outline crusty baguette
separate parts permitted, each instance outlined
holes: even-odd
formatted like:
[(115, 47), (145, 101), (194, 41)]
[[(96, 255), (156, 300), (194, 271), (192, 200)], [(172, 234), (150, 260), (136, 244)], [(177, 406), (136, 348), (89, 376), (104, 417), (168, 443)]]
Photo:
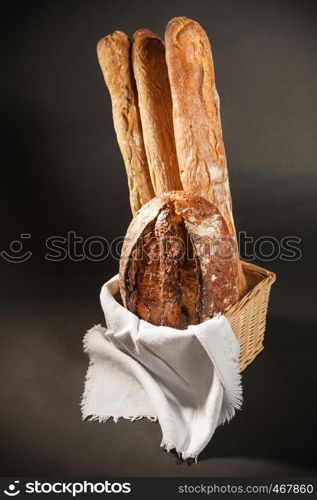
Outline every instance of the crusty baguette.
[(173, 130), (172, 105), (168, 75), (165, 57), (164, 43), (157, 35), (146, 29), (141, 29), (136, 32), (133, 37), (132, 55), (133, 69), (137, 86), (139, 106), (142, 124), (144, 143), (153, 187), (156, 195), (172, 190), (182, 189), (179, 173), (175, 143)]
[(133, 215), (137, 212), (142, 205), (152, 199), (154, 194), (149, 172), (142, 134), (142, 129), (137, 100), (137, 94), (133, 75), (131, 59), (131, 44), (127, 36), (123, 32), (116, 31), (100, 39), (97, 45), (97, 54), (102, 72), (111, 97), (112, 105), (113, 119), (118, 142), (125, 164), (130, 194), (130, 202)]
[(174, 122), (174, 130), (181, 177), (184, 189), (195, 191), (216, 205), (224, 217), (231, 234), (235, 234), (231, 210), (231, 201), (219, 110), (219, 101), (215, 85), (214, 71), (211, 50), (208, 38), (205, 32), (198, 23), (185, 17), (171, 19), (166, 28), (166, 55), (173, 102)]
[[(171, 20), (167, 25), (165, 38), (167, 63), (173, 104), (173, 115), (174, 131), (179, 167), (182, 184), (185, 190), (192, 191), (207, 199), (217, 207), (224, 218), (232, 238), (236, 238), (235, 228), (232, 213), (232, 205), (220, 116), (219, 96), (216, 89), (212, 54), (210, 44), (206, 33), (198, 23), (185, 17), (179, 17)], [(246, 292), (246, 281), (240, 264), (239, 268), (241, 296)]]
[(120, 290), (123, 303), (128, 309), (139, 317), (155, 325), (162, 325), (183, 329), (211, 318), (216, 313), (222, 313), (239, 300), (239, 284), (238, 271), (239, 257), (233, 247), (226, 224), (218, 209), (206, 200), (193, 193), (181, 191), (174, 191), (155, 198), (143, 206), (131, 223), (123, 244), (120, 262)]

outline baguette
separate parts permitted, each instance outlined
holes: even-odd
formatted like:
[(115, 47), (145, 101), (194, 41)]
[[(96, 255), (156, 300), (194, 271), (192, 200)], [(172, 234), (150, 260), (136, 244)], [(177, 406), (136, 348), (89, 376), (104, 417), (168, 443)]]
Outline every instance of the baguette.
[(236, 303), (239, 297), (239, 285), (238, 270), (239, 258), (236, 253), (225, 222), (217, 208), (206, 200), (192, 193), (180, 191), (164, 194), (151, 200), (148, 204), (144, 205), (129, 226), (122, 248), (119, 278), (121, 296), (124, 306), (139, 317), (155, 325), (163, 325), (179, 329), (187, 328), (191, 324), (197, 324), (210, 318), (216, 313), (223, 313), (232, 305)]
[(124, 160), (129, 186), (131, 209), (134, 216), (141, 206), (153, 198), (154, 194), (149, 172), (143, 140), (141, 122), (138, 108), (136, 87), (133, 75), (131, 60), (131, 44), (127, 36), (120, 31), (116, 31), (100, 39), (97, 45), (97, 54), (102, 72), (111, 97), (112, 105), (113, 120), (119, 146)]
[[(224, 219), (228, 227), (230, 236), (236, 241), (236, 235), (232, 212), (232, 203), (228, 178), (227, 166), (221, 126), (219, 97), (216, 89), (212, 54), (210, 44), (206, 33), (198, 23), (185, 17), (179, 17), (171, 20), (167, 25), (165, 38), (166, 48), (166, 55), (173, 105), (173, 121), (180, 175), (184, 190), (192, 191), (205, 198), (217, 207)], [(240, 287), (240, 297), (246, 292), (247, 286), (241, 263), (239, 267)]]
[(180, 179), (173, 128), (172, 105), (165, 55), (164, 43), (157, 35), (146, 29), (140, 29), (133, 35), (132, 57), (133, 69), (137, 87), (144, 142), (153, 187), (156, 195), (172, 190), (182, 190), (182, 185)]

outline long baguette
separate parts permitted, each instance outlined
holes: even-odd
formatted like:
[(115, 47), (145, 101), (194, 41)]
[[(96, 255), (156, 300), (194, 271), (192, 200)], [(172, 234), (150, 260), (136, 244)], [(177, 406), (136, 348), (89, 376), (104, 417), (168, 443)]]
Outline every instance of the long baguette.
[[(171, 20), (167, 25), (165, 38), (166, 48), (166, 55), (173, 105), (173, 116), (174, 130), (181, 180), (185, 190), (192, 191), (207, 199), (217, 207), (224, 218), (232, 238), (237, 238), (232, 213), (232, 204), (228, 178), (227, 166), (221, 126), (219, 98), (216, 88), (212, 55), (210, 44), (206, 33), (198, 23), (185, 17), (179, 17)], [(241, 296), (246, 292), (246, 281), (240, 264), (239, 272)]]
[(124, 33), (116, 31), (98, 40), (97, 53), (102, 72), (111, 97), (112, 105), (113, 119), (118, 142), (125, 164), (130, 194), (130, 202), (133, 215), (138, 211), (140, 207), (154, 197), (154, 193), (150, 177), (142, 134), (142, 129), (138, 106), (137, 92), (133, 75), (131, 60), (131, 44), (128, 38)]
[(133, 37), (132, 57), (133, 69), (137, 87), (144, 142), (153, 187), (156, 195), (173, 190), (182, 190), (182, 185), (180, 180), (173, 128), (172, 103), (167, 68), (165, 58), (165, 50), (163, 41), (157, 35), (146, 29), (141, 29), (136, 32)]

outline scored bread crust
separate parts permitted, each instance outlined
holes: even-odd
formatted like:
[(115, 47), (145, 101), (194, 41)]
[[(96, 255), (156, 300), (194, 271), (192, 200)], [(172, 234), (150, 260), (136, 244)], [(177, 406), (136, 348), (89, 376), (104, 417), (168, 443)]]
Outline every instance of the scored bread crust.
[[(213, 62), (211, 48), (207, 34), (197, 22), (185, 17), (178, 17), (171, 20), (167, 25), (165, 37), (166, 55), (173, 105), (173, 114), (174, 132), (181, 180), (184, 189), (198, 193), (216, 206), (224, 218), (229, 230), (230, 235), (235, 239), (236, 235), (232, 212), (232, 203), (228, 177), (226, 158), (221, 125), (219, 97), (216, 88)], [(247, 287), (241, 264), (239, 264), (240, 297), (246, 292)]]
[(119, 276), (120, 291), (123, 303), (129, 310), (141, 318), (155, 325), (163, 325), (181, 329), (187, 328), (189, 324), (197, 324), (210, 318), (216, 313), (222, 313), (239, 300), (239, 291), (238, 268), (239, 258), (225, 222), (218, 209), (207, 201), (196, 194), (182, 191), (174, 191), (155, 198), (142, 207), (129, 226), (123, 245), (120, 261)]
[(129, 186), (131, 209), (134, 216), (141, 206), (153, 198), (154, 194), (149, 172), (143, 139), (141, 122), (139, 113), (137, 93), (133, 73), (131, 59), (131, 43), (126, 35), (118, 30), (100, 39), (97, 45), (97, 54), (102, 72), (111, 97), (112, 105), (113, 120), (119, 146), (124, 160)]
[(132, 57), (133, 69), (137, 87), (139, 104), (145, 148), (153, 187), (156, 195), (172, 190), (181, 190), (182, 186), (180, 178), (174, 137), (172, 111), (172, 102), (165, 56), (164, 42), (154, 33), (146, 29), (140, 29), (133, 35)]

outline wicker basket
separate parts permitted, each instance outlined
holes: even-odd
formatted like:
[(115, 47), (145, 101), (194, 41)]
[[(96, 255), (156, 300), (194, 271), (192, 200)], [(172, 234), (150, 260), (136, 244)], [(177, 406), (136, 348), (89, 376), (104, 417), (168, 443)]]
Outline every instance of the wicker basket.
[(274, 273), (250, 263), (242, 262), (243, 269), (248, 283), (249, 291), (242, 299), (228, 310), (226, 314), (234, 332), (240, 343), (240, 371), (243, 371), (256, 357), (264, 348), (263, 343), (270, 290), (272, 285), (277, 278)]

